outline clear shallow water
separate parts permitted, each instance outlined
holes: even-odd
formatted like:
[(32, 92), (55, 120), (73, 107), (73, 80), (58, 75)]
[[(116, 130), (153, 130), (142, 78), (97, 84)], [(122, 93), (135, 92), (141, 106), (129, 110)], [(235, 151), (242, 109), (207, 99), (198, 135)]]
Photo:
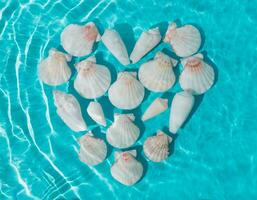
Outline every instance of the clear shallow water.
[[(0, 199), (120, 199), (124, 198), (139, 199), (225, 199), (257, 199), (257, 172), (257, 94), (256, 79), (257, 39), (256, 10), (257, 2), (244, 0), (232, 1), (172, 1), (156, 0), (126, 1), (60, 1), (1, 1), (0, 9), (0, 132)], [(118, 183), (111, 177), (109, 169), (114, 160), (112, 148), (108, 159), (103, 164), (90, 168), (80, 162), (77, 156), (78, 146), (76, 140), (83, 133), (75, 133), (69, 130), (55, 113), (52, 96), (52, 88), (41, 84), (37, 77), (37, 66), (40, 59), (46, 56), (51, 46), (61, 49), (59, 36), (63, 28), (70, 23), (82, 23), (95, 20), (101, 31), (108, 27), (114, 27), (121, 32), (130, 51), (141, 31), (158, 24), (163, 31), (168, 21), (178, 20), (182, 23), (194, 23), (204, 31), (205, 41), (202, 49), (207, 51), (208, 58), (216, 65), (217, 81), (213, 88), (202, 97), (198, 97), (195, 111), (176, 139), (172, 154), (167, 161), (158, 164), (146, 161), (140, 147), (145, 138), (160, 129), (168, 126), (168, 111), (144, 124), (137, 121), (143, 133), (136, 146), (140, 154), (139, 158), (145, 165), (145, 174), (143, 179), (133, 187), (125, 187)], [(100, 64), (106, 64), (112, 72), (114, 81), (116, 78), (115, 71), (124, 69), (106, 50), (100, 43), (97, 49), (97, 58)], [(87, 122), (97, 135), (104, 137), (105, 129), (100, 130), (87, 116), (85, 112), (88, 101), (78, 97), (71, 82), (58, 88), (76, 95), (79, 99)], [(113, 120), (112, 114), (113, 109), (105, 96), (98, 100), (104, 107), (109, 123)], [(148, 94), (140, 109), (134, 111), (138, 118), (152, 100), (161, 94)], [(177, 84), (173, 89), (164, 95), (171, 100), (175, 92), (181, 90)], [(156, 51), (169, 47), (161, 45), (142, 61), (149, 59)], [(129, 67), (137, 68), (140, 64)], [(73, 63), (78, 59), (73, 59)]]

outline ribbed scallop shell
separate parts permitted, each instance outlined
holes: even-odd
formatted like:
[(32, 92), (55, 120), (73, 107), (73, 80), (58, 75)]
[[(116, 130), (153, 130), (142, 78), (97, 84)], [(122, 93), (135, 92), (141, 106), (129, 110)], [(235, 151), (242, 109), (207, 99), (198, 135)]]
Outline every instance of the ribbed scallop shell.
[(156, 116), (157, 115), (165, 111), (168, 107), (168, 99), (158, 98), (156, 98), (150, 105), (146, 110), (143, 115), (142, 117), (142, 121), (145, 121)]
[(151, 29), (142, 33), (139, 38), (135, 45), (133, 50), (130, 56), (130, 58), (134, 64), (135, 63), (138, 61), (145, 55), (155, 47), (161, 40), (161, 35), (159, 29), (160, 28), (155, 28)]
[(173, 71), (173, 67), (177, 64), (177, 61), (173, 59), (161, 52), (158, 52), (154, 58), (154, 60), (149, 61), (141, 65), (139, 69), (139, 79), (142, 84), (149, 90), (155, 92), (164, 92), (171, 88), (175, 82), (175, 76)]
[(144, 97), (144, 88), (142, 84), (136, 79), (136, 72), (119, 72), (117, 80), (110, 86), (108, 94), (109, 94), (109, 98), (112, 104), (118, 108), (123, 109), (133, 109), (137, 107), (142, 101)]
[(104, 33), (101, 38), (102, 41), (107, 48), (121, 64), (126, 65), (127, 65), (130, 63), (127, 50), (125, 45), (123, 41), (118, 32), (112, 29), (106, 29)]
[(83, 131), (87, 129), (87, 126), (82, 116), (81, 109), (79, 103), (73, 95), (69, 94), (56, 90), (54, 90), (53, 93), (54, 99), (54, 103), (57, 109), (57, 113), (67, 126), (74, 131)]
[(103, 126), (106, 126), (106, 121), (102, 107), (100, 103), (92, 101), (93, 102), (90, 102), (88, 106), (87, 111), (89, 115), (94, 121)]
[(58, 51), (57, 50), (52, 48), (49, 52), (49, 56), (41, 61), (39, 66), (38, 75), (40, 80), (49, 85), (56, 86), (60, 85), (68, 81), (71, 75), (71, 71), (67, 63), (67, 61), (71, 61), (71, 57), (68, 55)]
[(130, 151), (118, 153), (115, 154), (116, 160), (114, 164), (112, 166), (110, 172), (111, 170), (111, 174), (115, 180), (116, 179), (119, 182), (125, 185), (129, 186), (133, 185), (137, 182), (139, 181), (143, 174), (143, 166), (140, 162), (135, 159), (136, 155), (136, 151), (134, 150), (132, 151)]
[(84, 56), (90, 54), (92, 51), (94, 43), (100, 39), (100, 36), (97, 28), (93, 22), (90, 22), (82, 26), (75, 24), (71, 24), (66, 27), (61, 34), (61, 42), (64, 49), (70, 54), (74, 56)]
[(173, 133), (177, 133), (178, 130), (183, 124), (186, 120), (190, 113), (194, 105), (194, 96), (188, 91), (184, 91), (177, 93), (174, 97), (172, 101), (170, 112), (169, 127), (169, 131)]
[(182, 60), (183, 70), (180, 76), (179, 80), (181, 87), (185, 90), (189, 90), (193, 92), (195, 94), (201, 94), (205, 92), (213, 85), (214, 81), (215, 74), (213, 68), (209, 65), (203, 61), (203, 55), (201, 54), (197, 54), (193, 56)]
[(107, 151), (107, 147), (105, 142), (101, 139), (94, 137), (92, 133), (90, 132), (81, 137), (80, 139), (79, 137), (80, 149), (79, 156), (80, 160), (90, 166), (97, 165), (104, 161), (105, 157), (106, 159)]
[(169, 145), (172, 141), (172, 138), (161, 131), (158, 131), (156, 136), (154, 136), (148, 137), (144, 143), (143, 148), (145, 155), (152, 161), (156, 162), (160, 162), (164, 160), (168, 157), (169, 153)]
[(88, 99), (94, 99), (102, 96), (108, 89), (110, 85), (111, 81), (111, 76), (110, 72), (108, 68), (102, 65), (99, 65), (92, 61), (94, 59), (90, 58), (89, 58), (77, 64), (76, 66), (78, 73), (77, 77), (75, 78), (74, 85), (75, 90), (82, 96)]
[(140, 132), (139, 128), (133, 123), (134, 119), (134, 115), (132, 114), (116, 114), (115, 117), (114, 123), (109, 127), (106, 134), (106, 138), (108, 142), (109, 143), (113, 146), (117, 148), (127, 148), (131, 146), (135, 143), (139, 136)]
[(191, 25), (185, 25), (181, 27), (177, 28), (177, 26), (175, 23), (171, 23), (167, 31), (165, 36), (164, 41), (170, 43), (174, 51), (177, 55), (181, 57), (185, 57), (190, 56), (196, 53), (199, 49), (201, 45), (201, 35), (199, 31), (195, 26)]

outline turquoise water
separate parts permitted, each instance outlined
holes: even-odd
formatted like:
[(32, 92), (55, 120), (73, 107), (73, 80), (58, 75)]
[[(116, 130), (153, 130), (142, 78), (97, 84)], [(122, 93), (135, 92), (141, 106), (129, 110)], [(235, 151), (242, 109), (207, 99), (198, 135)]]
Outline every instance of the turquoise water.
[[(242, 199), (257, 199), (257, 89), (256, 84), (257, 64), (257, 22), (256, 1), (240, 0), (236, 1), (230, 0), (200, 1), (137, 0), (67, 1), (43, 1), (9, 0), (0, 2), (0, 162), (0, 199), (132, 199), (200, 199), (205, 200)], [(168, 21), (176, 20), (183, 24), (192, 22), (202, 29), (205, 37), (202, 50), (207, 52), (208, 59), (213, 63), (216, 70), (217, 80), (214, 86), (203, 96), (198, 97), (194, 112), (184, 127), (179, 132), (171, 151), (171, 156), (163, 163), (147, 162), (140, 146), (147, 136), (152, 135), (158, 129), (167, 130), (169, 111), (143, 124), (139, 120), (135, 122), (141, 127), (142, 136), (135, 146), (140, 155), (139, 159), (144, 163), (145, 171), (143, 179), (133, 187), (125, 187), (114, 180), (111, 176), (109, 169), (114, 160), (113, 155), (114, 149), (110, 149), (108, 159), (97, 167), (89, 167), (80, 162), (77, 156), (78, 149), (77, 138), (84, 133), (73, 133), (56, 114), (52, 94), (53, 88), (42, 84), (37, 77), (37, 66), (40, 59), (46, 56), (51, 46), (61, 49), (59, 35), (66, 25), (72, 23), (83, 23), (94, 20), (102, 31), (108, 27), (115, 27), (124, 38), (129, 51), (142, 31), (157, 25), (164, 31)], [(100, 64), (106, 64), (112, 72), (112, 81), (116, 79), (115, 71), (124, 69), (106, 50), (100, 42), (97, 48), (97, 58)], [(57, 88), (74, 94), (79, 98), (85, 118), (91, 129), (102, 138), (106, 129), (99, 129), (85, 112), (88, 101), (78, 97), (73, 87), (75, 71), (72, 67), (74, 73), (70, 83)], [(138, 119), (152, 100), (161, 94), (148, 94), (141, 107), (133, 111)], [(100, 99), (110, 124), (113, 119), (113, 109), (106, 96)], [(169, 50), (168, 46), (163, 44), (158, 47), (140, 63), (129, 68), (137, 68), (143, 62), (153, 56), (156, 51), (163, 49)], [(171, 100), (174, 93), (180, 90), (178, 84), (164, 96)], [(79, 59), (73, 59), (73, 63)]]

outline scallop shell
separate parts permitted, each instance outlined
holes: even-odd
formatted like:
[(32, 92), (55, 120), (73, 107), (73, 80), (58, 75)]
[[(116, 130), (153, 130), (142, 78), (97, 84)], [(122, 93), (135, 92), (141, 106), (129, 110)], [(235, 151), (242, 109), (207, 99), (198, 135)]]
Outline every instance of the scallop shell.
[(139, 128), (133, 123), (134, 119), (134, 115), (132, 114), (116, 114), (115, 117), (114, 123), (109, 127), (106, 134), (106, 138), (108, 142), (108, 143), (117, 148), (127, 148), (131, 146), (135, 143), (139, 136), (140, 132)]
[(78, 74), (76, 78), (75, 77), (74, 86), (75, 90), (82, 96), (88, 99), (94, 99), (100, 97), (105, 94), (109, 87), (111, 82), (111, 75), (109, 70), (107, 67), (95, 63), (95, 58), (94, 56), (87, 59), (76, 64), (76, 68), (78, 72)]
[(145, 55), (155, 47), (161, 40), (161, 35), (159, 29), (160, 28), (155, 28), (151, 29), (142, 33), (139, 38), (135, 45), (133, 50), (130, 56), (130, 60), (132, 60), (132, 63), (136, 63), (138, 61)]
[(94, 121), (103, 126), (106, 126), (106, 121), (102, 107), (100, 103), (92, 101), (93, 102), (90, 102), (87, 108), (87, 111), (89, 115)]
[(139, 181), (143, 174), (143, 166), (140, 162), (135, 159), (136, 155), (136, 150), (131, 150), (133, 151), (120, 152), (116, 152), (115, 155), (115, 162), (112, 166), (110, 172), (111, 170), (111, 174), (115, 180), (116, 179), (119, 182), (125, 185), (129, 186), (133, 185), (137, 182)]
[(171, 23), (169, 26), (165, 36), (164, 41), (170, 43), (174, 51), (177, 55), (181, 57), (185, 57), (190, 56), (196, 53), (199, 49), (201, 45), (201, 35), (199, 31), (195, 26), (191, 25), (185, 25), (181, 27), (177, 28), (177, 26), (175, 23)]
[(177, 64), (177, 61), (171, 58), (165, 54), (161, 52), (158, 52), (154, 58), (154, 60), (149, 61), (141, 65), (139, 69), (139, 79), (142, 84), (149, 90), (155, 92), (164, 92), (171, 88), (175, 82), (176, 77), (175, 76), (173, 71), (173, 67)]
[(144, 97), (144, 88), (142, 84), (136, 79), (136, 72), (119, 72), (117, 80), (110, 86), (108, 94), (109, 94), (109, 98), (112, 104), (118, 108), (123, 109), (133, 109), (137, 107), (142, 101)]
[(157, 136), (154, 136), (148, 137), (144, 143), (143, 148), (145, 155), (152, 161), (156, 162), (160, 162), (164, 160), (168, 157), (169, 153), (169, 145), (172, 141), (172, 138), (163, 132), (162, 131), (158, 131), (156, 135)]
[(90, 54), (92, 51), (94, 43), (100, 39), (100, 36), (97, 28), (93, 22), (90, 22), (82, 26), (75, 24), (71, 24), (66, 27), (61, 34), (61, 43), (64, 49), (70, 54), (74, 56), (84, 56)]
[(101, 38), (102, 40), (102, 41), (107, 48), (121, 64), (126, 65), (127, 65), (130, 63), (126, 47), (120, 36), (118, 32), (112, 29), (106, 29), (104, 33)]
[(97, 138), (93, 136), (92, 132), (88, 132), (88, 133), (79, 138), (80, 148), (79, 156), (80, 160), (90, 166), (97, 165), (103, 162), (106, 157), (107, 153), (107, 146), (105, 142), (101, 139)]
[(215, 74), (213, 68), (209, 65), (203, 61), (203, 55), (201, 54), (197, 54), (193, 56), (182, 60), (183, 70), (180, 76), (179, 80), (181, 87), (185, 90), (190, 90), (196, 94), (201, 94), (205, 92), (213, 85), (214, 81)]
[(142, 117), (142, 121), (145, 121), (156, 116), (157, 115), (158, 115), (163, 112), (168, 108), (168, 99), (158, 98), (154, 100), (144, 113)]
[(52, 48), (49, 52), (49, 56), (45, 59), (44, 59), (40, 62), (38, 74), (40, 80), (49, 85), (56, 86), (60, 85), (68, 81), (71, 75), (71, 71), (67, 63), (67, 61), (71, 61), (71, 56), (68, 55), (58, 51), (56, 49)]
[(184, 91), (177, 93), (174, 97), (172, 102), (170, 112), (169, 127), (169, 131), (173, 133), (177, 133), (178, 130), (183, 124), (189, 115), (193, 107), (194, 103), (194, 96), (188, 91)]
[(79, 103), (73, 95), (69, 94), (56, 90), (54, 90), (53, 93), (54, 99), (54, 103), (57, 109), (57, 113), (67, 126), (74, 131), (83, 131), (87, 129), (87, 126), (82, 116), (81, 109)]

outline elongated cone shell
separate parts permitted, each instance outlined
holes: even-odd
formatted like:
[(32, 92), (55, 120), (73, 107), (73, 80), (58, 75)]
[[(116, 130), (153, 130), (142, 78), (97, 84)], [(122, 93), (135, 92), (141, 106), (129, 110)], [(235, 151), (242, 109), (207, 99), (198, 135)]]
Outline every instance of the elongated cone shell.
[(107, 48), (121, 64), (126, 65), (127, 65), (130, 63), (127, 50), (125, 45), (118, 32), (114, 30), (110, 29), (106, 29), (104, 33), (101, 38), (102, 40), (102, 41)]
[(103, 126), (106, 126), (106, 121), (102, 107), (100, 103), (92, 101), (93, 102), (90, 102), (88, 106), (87, 111), (89, 115), (94, 121)]
[(160, 28), (154, 28), (147, 31), (143, 32), (136, 43), (134, 48), (130, 56), (130, 58), (134, 64), (135, 63), (138, 62), (141, 58), (154, 48), (161, 40), (161, 35), (159, 29)]
[(68, 55), (58, 51), (56, 49), (52, 48), (49, 52), (49, 56), (45, 59), (44, 59), (40, 62), (38, 74), (40, 80), (49, 85), (56, 86), (60, 85), (68, 81), (71, 75), (71, 71), (67, 63), (67, 61), (71, 61), (71, 57)]
[(135, 159), (136, 155), (136, 151), (135, 150), (131, 150), (133, 151), (121, 152), (115, 154), (116, 160), (115, 162), (111, 168), (111, 174), (115, 180), (116, 179), (119, 182), (125, 185), (129, 186), (133, 185), (137, 182), (139, 181), (143, 174), (143, 166), (140, 162)]
[(177, 26), (175, 23), (171, 23), (169, 26), (165, 36), (164, 41), (170, 43), (174, 51), (178, 56), (183, 57), (187, 57), (192, 55), (196, 53), (199, 49), (201, 45), (201, 35), (199, 31), (195, 26), (191, 25), (185, 25), (181, 27), (177, 28)]
[(138, 138), (140, 134), (140, 131), (138, 127), (133, 123), (134, 119), (134, 115), (132, 114), (116, 114), (114, 123), (108, 128), (106, 136), (108, 143), (117, 148), (127, 148), (131, 146), (135, 143)]
[(79, 137), (80, 149), (79, 156), (81, 161), (89, 165), (94, 166), (92, 165), (97, 165), (103, 162), (106, 157), (107, 153), (107, 147), (105, 142), (101, 139), (97, 138), (93, 136), (92, 132), (89, 132), (81, 137), (80, 139)]
[(70, 54), (74, 56), (84, 56), (90, 54), (92, 51), (94, 43), (100, 39), (100, 36), (97, 28), (93, 22), (90, 22), (82, 26), (75, 24), (71, 24), (66, 27), (61, 34), (61, 43), (64, 49)]
[(165, 111), (168, 107), (168, 100), (166, 99), (160, 98), (156, 98), (158, 99), (155, 99), (152, 103), (147, 109), (143, 115), (142, 117), (142, 121), (145, 121), (156, 116), (161, 113)]
[(185, 121), (190, 113), (193, 107), (194, 103), (194, 97), (190, 92), (186, 91), (184, 91), (177, 93), (174, 97), (171, 106), (169, 124), (169, 131), (173, 133), (177, 133), (178, 129), (182, 126)]
[(102, 96), (108, 89), (110, 85), (111, 81), (111, 76), (110, 72), (108, 68), (102, 65), (99, 65), (94, 62), (95, 58), (93, 56), (75, 65), (78, 72), (78, 74), (74, 82), (74, 87), (77, 92), (82, 96), (88, 99), (94, 99)]
[(54, 90), (53, 93), (54, 99), (54, 103), (57, 109), (57, 113), (67, 126), (74, 131), (83, 131), (87, 129), (87, 126), (82, 116), (81, 109), (79, 103), (73, 95), (69, 94), (56, 90)]
[(164, 92), (171, 88), (175, 82), (175, 76), (173, 71), (173, 67), (177, 64), (177, 61), (171, 58), (165, 54), (161, 52), (158, 52), (155, 57), (154, 60), (151, 60), (141, 65), (139, 69), (139, 79), (142, 84), (149, 90), (155, 92)]
[(152, 161), (156, 162), (160, 162), (164, 160), (168, 157), (169, 153), (169, 145), (172, 141), (172, 138), (163, 132), (162, 131), (158, 131), (156, 136), (154, 136), (148, 137), (144, 143), (143, 148), (145, 155)]
[(193, 56), (186, 58), (182, 60), (183, 70), (180, 76), (179, 80), (181, 87), (185, 90), (189, 90), (193, 92), (195, 94), (201, 94), (205, 92), (213, 85), (214, 81), (215, 74), (213, 68), (209, 65), (203, 61), (203, 55), (201, 54), (197, 54)]
[(133, 109), (140, 105), (144, 97), (144, 88), (142, 84), (136, 79), (136, 73), (134, 72), (119, 72), (117, 80), (110, 86), (108, 94), (109, 94), (109, 98), (112, 104), (118, 108), (123, 109)]

